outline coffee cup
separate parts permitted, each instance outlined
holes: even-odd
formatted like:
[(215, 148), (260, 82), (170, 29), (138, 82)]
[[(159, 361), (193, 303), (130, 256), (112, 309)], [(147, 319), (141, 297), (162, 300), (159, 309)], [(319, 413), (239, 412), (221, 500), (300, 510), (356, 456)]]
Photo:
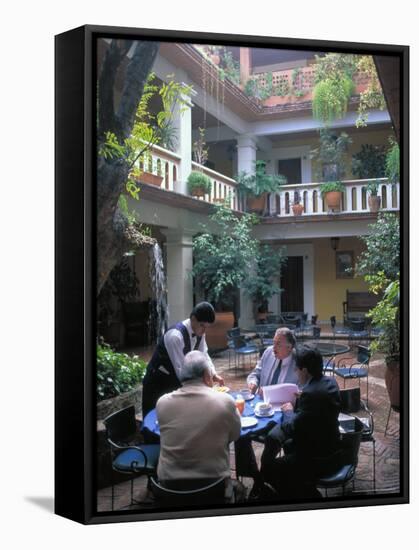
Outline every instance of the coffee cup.
[(246, 388), (246, 389), (239, 390), (241, 394), (245, 400), (249, 400), (251, 398), (252, 394), (250, 390)]

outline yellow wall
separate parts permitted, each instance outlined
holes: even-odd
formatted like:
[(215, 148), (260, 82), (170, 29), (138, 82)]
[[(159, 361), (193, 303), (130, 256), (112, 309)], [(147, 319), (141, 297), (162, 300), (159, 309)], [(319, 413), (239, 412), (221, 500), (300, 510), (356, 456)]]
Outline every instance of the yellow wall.
[[(346, 300), (346, 290), (359, 291), (367, 291), (368, 287), (362, 278), (356, 277), (349, 279), (336, 279), (335, 252), (331, 247), (329, 238), (318, 239), (313, 240), (314, 266), (314, 297), (315, 311), (318, 315), (320, 321), (329, 321), (331, 315), (335, 315), (338, 321), (341, 322), (343, 314), (342, 302)], [(357, 237), (341, 237), (338, 246), (338, 251), (353, 251), (355, 262), (357, 257), (363, 249), (363, 244)]]

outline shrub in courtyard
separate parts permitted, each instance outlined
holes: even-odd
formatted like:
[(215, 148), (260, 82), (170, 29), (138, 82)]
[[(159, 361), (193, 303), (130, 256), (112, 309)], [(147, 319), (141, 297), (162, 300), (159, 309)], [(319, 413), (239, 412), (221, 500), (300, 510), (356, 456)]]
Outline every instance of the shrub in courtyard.
[(106, 344), (102, 345), (98, 344), (97, 349), (97, 399), (100, 400), (111, 398), (132, 389), (140, 383), (144, 375), (146, 367), (146, 362), (136, 356), (132, 357), (124, 353), (120, 353), (113, 351), (111, 347)]

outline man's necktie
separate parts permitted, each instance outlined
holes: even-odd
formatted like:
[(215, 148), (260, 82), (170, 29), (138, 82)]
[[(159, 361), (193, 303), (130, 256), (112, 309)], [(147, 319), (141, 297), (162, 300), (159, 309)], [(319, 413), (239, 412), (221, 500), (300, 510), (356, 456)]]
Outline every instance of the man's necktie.
[(281, 369), (282, 364), (282, 360), (279, 360), (278, 366), (277, 366), (275, 370), (271, 381), (271, 385), (274, 385), (278, 383), (278, 381)]

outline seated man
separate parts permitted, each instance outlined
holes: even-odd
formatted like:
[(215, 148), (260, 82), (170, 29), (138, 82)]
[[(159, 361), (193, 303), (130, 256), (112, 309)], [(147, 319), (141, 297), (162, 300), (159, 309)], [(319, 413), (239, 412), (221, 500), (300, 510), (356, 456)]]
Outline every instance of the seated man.
[[(298, 379), (295, 367), (295, 352), (294, 350), (296, 342), (293, 332), (289, 329), (285, 327), (277, 330), (273, 339), (273, 345), (267, 348), (254, 369), (247, 378), (247, 383), (250, 390), (254, 393), (257, 391), (262, 394), (262, 387), (265, 386), (284, 383), (297, 383)], [(260, 493), (263, 489), (262, 478), (258, 468), (255, 455), (252, 446), (251, 438), (240, 438), (235, 447), (237, 475), (252, 477), (255, 483), (253, 488), (250, 494), (250, 498), (257, 498)]]
[(211, 366), (205, 354), (198, 351), (192, 351), (185, 355), (181, 376), (182, 387), (168, 394), (163, 395), (157, 402), (156, 410), (160, 429), (161, 447), (157, 473), (161, 483), (173, 487), (173, 480), (214, 480), (225, 477), (227, 492), (231, 492), (232, 482), (230, 478), (229, 443), (239, 438), (241, 429), (241, 420), (233, 399), (227, 394), (217, 392), (212, 389), (213, 377)]
[(263, 386), (286, 383), (297, 383), (297, 375), (295, 371), (295, 354), (294, 350), (296, 342), (293, 332), (287, 328), (279, 328), (276, 332), (273, 341), (273, 345), (268, 347), (263, 354), (255, 369), (247, 376), (247, 383), (250, 390), (254, 393)]
[[(283, 498), (299, 498), (307, 495), (314, 487), (313, 483), (316, 477), (330, 473), (339, 466), (339, 454), (340, 438), (338, 417), (340, 409), (340, 398), (339, 389), (335, 379), (322, 374), (323, 368), (322, 355), (316, 350), (305, 346), (296, 354), (297, 373), (302, 392), (294, 410), (290, 402), (283, 405), (284, 418), (281, 426), (277, 426), (271, 431), (266, 439), (264, 455), (262, 457), (262, 474), (265, 480), (276, 489)], [(275, 458), (277, 450), (284, 445), (285, 457)]]

